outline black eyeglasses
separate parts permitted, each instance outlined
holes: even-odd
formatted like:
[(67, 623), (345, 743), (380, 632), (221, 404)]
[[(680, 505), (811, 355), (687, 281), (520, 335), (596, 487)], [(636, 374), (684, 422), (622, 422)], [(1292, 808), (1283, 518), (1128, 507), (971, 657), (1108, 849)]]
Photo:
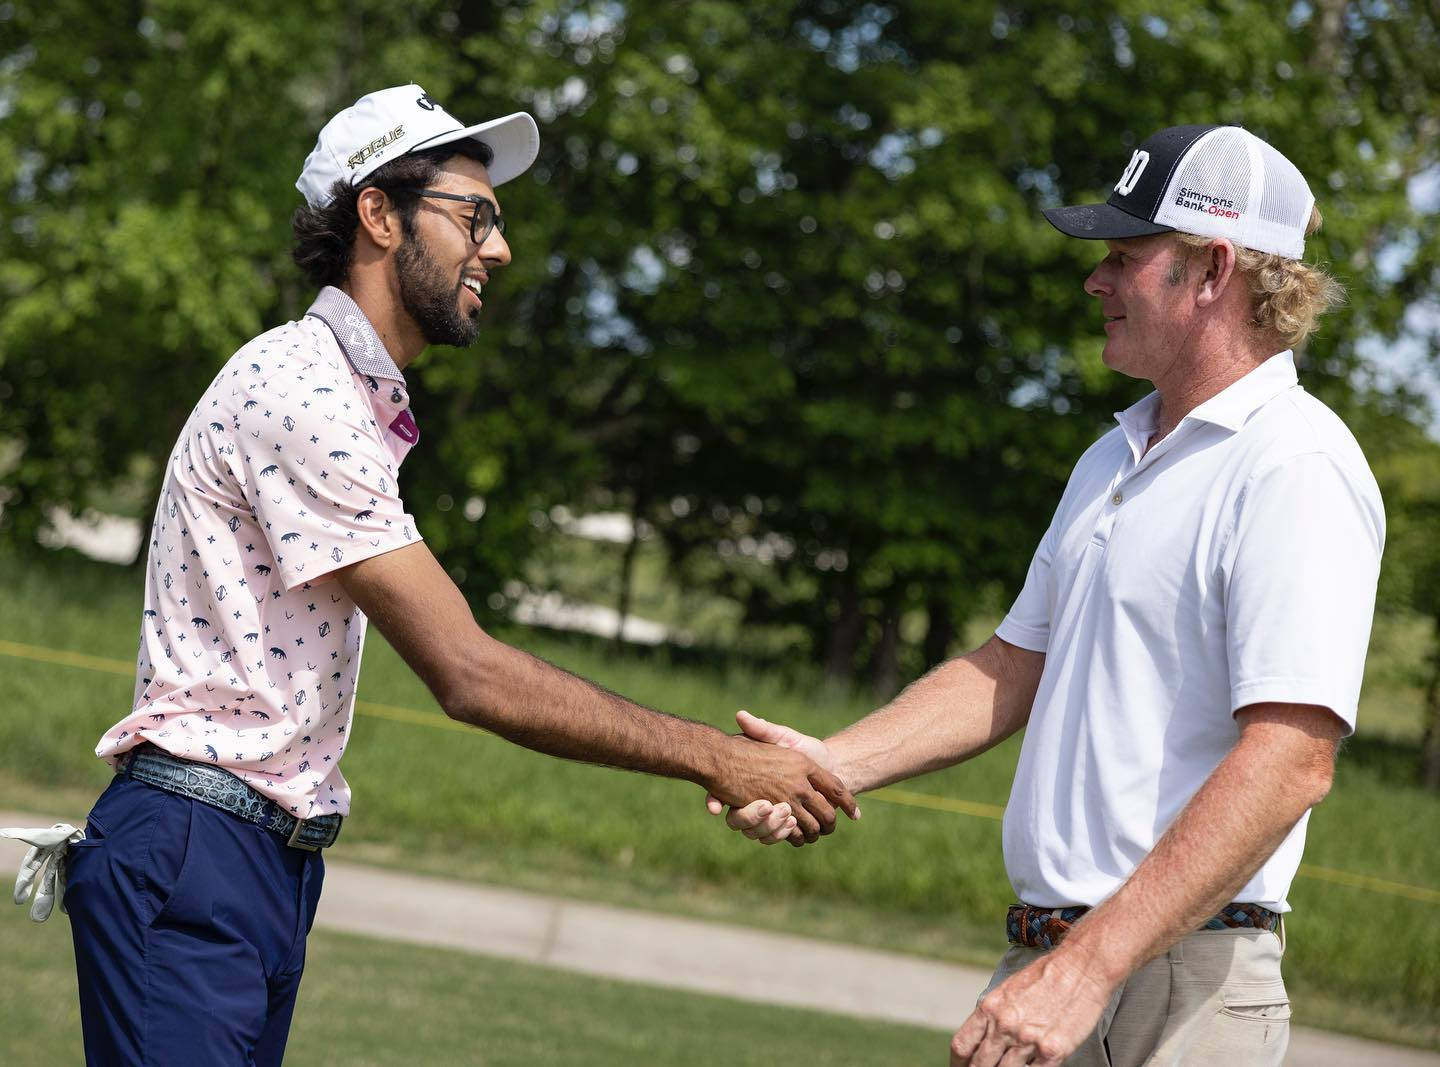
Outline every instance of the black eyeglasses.
[(477, 195), (460, 195), (423, 188), (406, 190), (419, 196), (465, 202), (473, 205), (475, 210), (470, 216), (470, 237), (473, 243), (480, 245), (487, 239), (492, 230), (497, 230), (503, 235), (506, 227), (505, 220), (492, 201), (485, 197)]

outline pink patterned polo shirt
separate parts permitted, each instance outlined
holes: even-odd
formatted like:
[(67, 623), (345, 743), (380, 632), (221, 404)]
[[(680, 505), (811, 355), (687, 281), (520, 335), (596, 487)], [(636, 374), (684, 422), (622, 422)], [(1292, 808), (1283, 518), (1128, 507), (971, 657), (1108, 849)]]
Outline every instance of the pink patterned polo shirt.
[(224, 767), (300, 818), (349, 810), (350, 790), (338, 767), (348, 740), (367, 619), (332, 577), (337, 569), (414, 542), (420, 537), (400, 498), (396, 470), (418, 437), (403, 377), (359, 307), (338, 288), (325, 287), (305, 316), (249, 341), (229, 360), (195, 407), (171, 455), (150, 535), (133, 711), (104, 734), (95, 751), (113, 765), (122, 753), (147, 740), (178, 757)]

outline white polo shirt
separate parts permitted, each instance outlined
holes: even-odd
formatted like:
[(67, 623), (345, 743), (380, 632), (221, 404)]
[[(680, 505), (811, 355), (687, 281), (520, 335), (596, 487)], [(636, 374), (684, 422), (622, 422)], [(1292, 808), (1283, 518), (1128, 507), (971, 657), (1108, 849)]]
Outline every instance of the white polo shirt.
[(399, 495), (397, 468), (418, 437), (403, 378), (360, 308), (339, 289), (326, 287), (302, 320), (287, 323), (250, 341), (230, 359), (196, 405), (171, 455), (151, 530), (133, 712), (105, 732), (95, 751), (111, 763), (145, 739), (179, 757), (225, 767), (300, 818), (349, 810), (350, 791), (338, 767), (349, 733), (367, 619), (331, 576), (335, 570), (420, 539)]
[[(1120, 887), (1240, 737), (1234, 711), (1259, 702), (1294, 702), (1327, 706), (1353, 729), (1386, 525), (1378, 487), (1354, 438), (1336, 415), (1298, 385), (1292, 354), (1281, 352), (1188, 415), (1146, 454), (1145, 443), (1156, 429), (1160, 397), (1154, 393), (1117, 416), (1118, 424), (1080, 458), (1030, 567), (1024, 588), (997, 632), (1003, 640), (1047, 655), (1003, 823), (1006, 869), (1020, 900), (1039, 907), (1095, 905)], [(1303, 847), (1307, 815), (1234, 899), (1282, 911)]]

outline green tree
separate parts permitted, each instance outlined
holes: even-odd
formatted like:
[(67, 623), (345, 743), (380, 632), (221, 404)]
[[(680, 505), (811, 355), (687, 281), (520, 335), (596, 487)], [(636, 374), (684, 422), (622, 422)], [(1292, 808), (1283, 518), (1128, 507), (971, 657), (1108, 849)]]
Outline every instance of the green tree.
[[(261, 330), (302, 313), (314, 295), (289, 260), (289, 217), (300, 198), (292, 185), (324, 119), (367, 90), (420, 77), (439, 95), (467, 77), (454, 40), (493, 32), (499, 9), (451, 2), (286, 4), (272, 0), (229, 6), (182, 0), (102, 5), (26, 1), (0, 4), (0, 183), (6, 205), (0, 250), (0, 532), (28, 546), (55, 506), (78, 512), (95, 502), (148, 519), (162, 466), (191, 404), (229, 353)], [(528, 550), (529, 529), (498, 508), (489, 528), (494, 573), (512, 573)], [(443, 431), (444, 410), (426, 428)]]
[(1414, 611), (1430, 624), (1431, 646), (1427, 662), (1415, 665), (1417, 677), (1425, 692), (1425, 723), (1420, 747), (1419, 776), (1430, 789), (1440, 789), (1440, 445), (1415, 433), (1412, 428), (1398, 426), (1389, 448), (1375, 466), (1386, 499), (1388, 523), (1386, 557), (1380, 598), (1384, 609)]
[(550, 505), (619, 502), (659, 530), (680, 574), (739, 599), (749, 620), (801, 634), (800, 649), (839, 676), (864, 667), (881, 689), (941, 656), (985, 589), (1015, 590), (1074, 457), (1140, 389), (1099, 365), (1099, 317), (1079, 288), (1096, 250), (1052, 232), (1038, 209), (1080, 197), (1103, 198), (1130, 144), (1172, 122), (1240, 121), (1283, 148), (1312, 179), (1328, 220), (1312, 254), (1335, 262), (1353, 297), (1307, 353), (1306, 384), (1343, 409), (1350, 402), (1361, 337), (1394, 337), (1408, 308), (1435, 297), (1438, 247), (1433, 219), (1412, 206), (1406, 187), (1437, 167), (1435, 14), (1421, 5), (1204, 3), (1178, 0), (1160, 18), (1140, 4), (857, 3), (850, 0), (576, 2), (251, 4), (221, 8), (189, 0), (91, 6), (0, 3), (0, 188), (7, 190), (0, 262), (0, 530), (27, 543), (54, 505), (78, 509), (127, 476), (143, 513), (186, 407), (228, 353), (259, 329), (302, 312), (311, 295), (287, 260), (293, 178), (323, 119), (365, 90), (416, 79), (460, 117), (530, 109), (542, 123), (542, 156), (531, 176), (501, 188), (516, 257), (494, 284), (478, 349), (427, 353), (410, 374), (426, 444), (406, 465), (406, 495), (432, 545), (476, 602), (504, 607), (499, 591), (534, 547)]
[[(1079, 288), (1096, 248), (1059, 237), (1040, 219), (1039, 208), (1079, 197), (1104, 198), (1127, 148), (1156, 127), (1183, 121), (1239, 121), (1282, 146), (1313, 179), (1330, 221), (1311, 254), (1335, 262), (1353, 297), (1308, 351), (1306, 383), (1342, 408), (1348, 401), (1360, 337), (1394, 335), (1406, 307), (1435, 291), (1436, 231), (1408, 200), (1407, 182), (1436, 166), (1434, 138), (1425, 138), (1435, 75), (1393, 48), (1395, 40), (1434, 41), (1433, 17), (1423, 9), (1294, 8), (1278, 19), (1271, 5), (1180, 3), (1158, 19), (1137, 6), (796, 3), (751, 8), (729, 3), (536, 6), (509, 11), (497, 38), (473, 42), (492, 95), (507, 83), (541, 87), (516, 98), (545, 119), (548, 146), (537, 179), (567, 214), (552, 233), (551, 272), (535, 301), (568, 317), (526, 323), (523, 336), (549, 376), (580, 365), (591, 378), (567, 424), (592, 430), (599, 484), (615, 498), (638, 502), (688, 575), (710, 581), (745, 604), (751, 622), (800, 624), (814, 657), (841, 675), (866, 662), (883, 689), (900, 670), (902, 620), (922, 612), (929, 635), (908, 649), (907, 672), (940, 655), (982, 589), (996, 581), (1013, 591), (1073, 458), (1140, 389), (1099, 366), (1099, 315)], [(764, 576), (752, 566), (714, 568), (713, 555), (774, 537), (789, 550)], [(1403, 249), (1382, 272), (1381, 252)]]

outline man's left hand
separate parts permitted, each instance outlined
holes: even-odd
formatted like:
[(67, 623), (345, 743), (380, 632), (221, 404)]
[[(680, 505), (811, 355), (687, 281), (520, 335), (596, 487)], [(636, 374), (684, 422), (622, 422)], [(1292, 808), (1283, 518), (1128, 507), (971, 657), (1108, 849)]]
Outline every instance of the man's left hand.
[(950, 1067), (990, 1067), (1029, 1064), (1035, 1067), (1058, 1067), (1096, 1027), (1113, 992), (1080, 958), (1061, 947), (1015, 974), (987, 994), (951, 1040)]

